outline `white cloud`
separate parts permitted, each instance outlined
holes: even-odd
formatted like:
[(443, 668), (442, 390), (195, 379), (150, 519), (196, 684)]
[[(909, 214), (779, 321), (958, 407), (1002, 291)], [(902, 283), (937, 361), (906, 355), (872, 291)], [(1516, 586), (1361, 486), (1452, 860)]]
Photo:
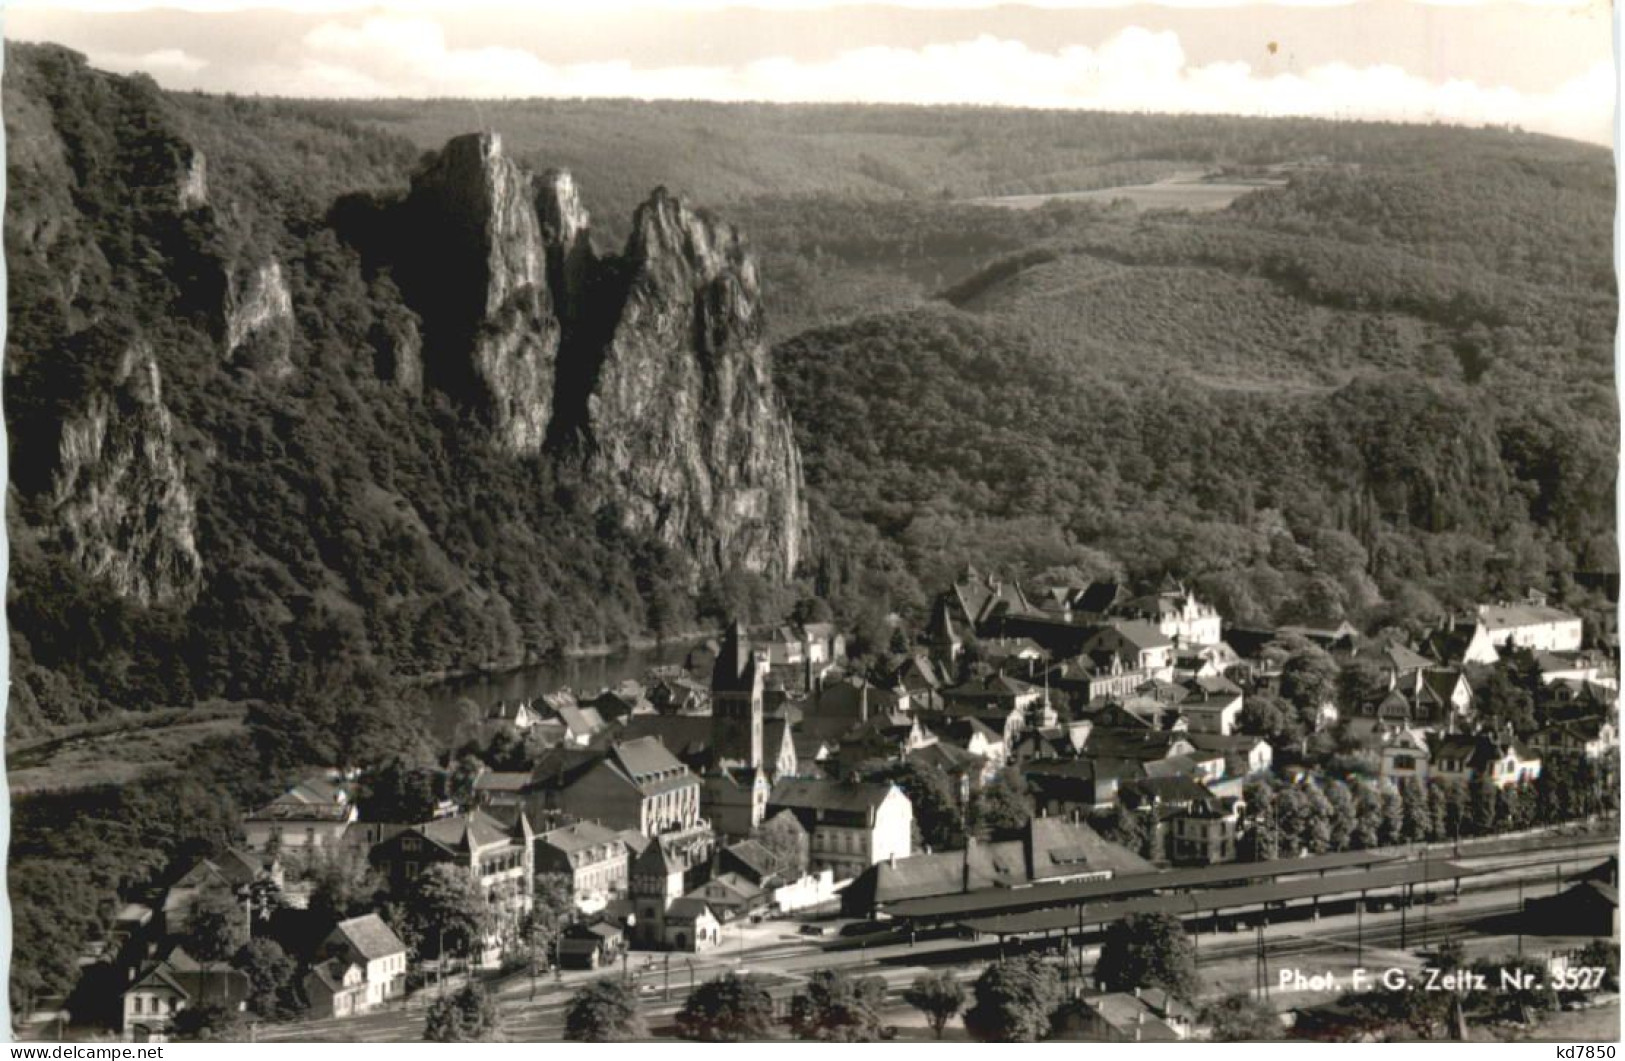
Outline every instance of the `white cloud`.
[(114, 52), (97, 53), (96, 66), (119, 73), (144, 72), (164, 80), (168, 75), (194, 75), (209, 65), (208, 61), (179, 49), (170, 48), (157, 50), (139, 54)]
[[(114, 58), (118, 69), (146, 69), (177, 87), (291, 96), (382, 97), (618, 97), (676, 99), (980, 104), (1148, 112), (1201, 113), (1506, 124), (1603, 143), (1612, 141), (1615, 75), (1610, 62), (1600, 62), (1547, 93), (1464, 81), (1434, 82), (1393, 65), (1354, 66), (1338, 62), (1300, 70), (1236, 61), (1191, 65), (1176, 33), (1128, 27), (1095, 47), (1071, 46), (1049, 52), (988, 35), (913, 49), (878, 46), (855, 48), (818, 63), (771, 57), (736, 65), (641, 68), (622, 60), (555, 65), (523, 49), (503, 46), (451, 48), (438, 22), (425, 18), (374, 16), (355, 22), (328, 20), (309, 32), (285, 61), (212, 68), (199, 77), (201, 63), (177, 51)], [(109, 56), (92, 54), (92, 61), (114, 66)]]

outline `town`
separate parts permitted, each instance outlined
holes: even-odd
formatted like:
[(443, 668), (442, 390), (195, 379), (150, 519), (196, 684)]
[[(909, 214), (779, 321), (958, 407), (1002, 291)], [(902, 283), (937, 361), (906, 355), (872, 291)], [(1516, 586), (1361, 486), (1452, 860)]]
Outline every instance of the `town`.
[[(1349, 625), (1237, 627), (1179, 582), (1030, 587), (968, 569), (937, 597), (921, 629), (895, 624), (888, 650), (857, 657), (828, 615), (756, 630), (736, 622), (675, 665), (607, 689), (483, 704), (438, 765), (319, 770), (243, 818), (235, 842), (119, 912), (111, 938), (85, 957), (70, 1019), (86, 1033), (142, 1041), (188, 1038), (431, 1040), (694, 1038), (879, 1039), (963, 1029), (978, 1039), (1344, 1038), (1408, 1020), (1460, 1032), (1481, 1021), (1528, 1020), (1617, 985), (1617, 651), (1615, 639), (1533, 593), (1437, 625), (1364, 635)], [(1517, 962), (1524, 990), (1315, 997), (1290, 990), (1332, 960), (1340, 983), (1361, 965), (1406, 967), (1414, 981), (1478, 961), (1481, 977)]]

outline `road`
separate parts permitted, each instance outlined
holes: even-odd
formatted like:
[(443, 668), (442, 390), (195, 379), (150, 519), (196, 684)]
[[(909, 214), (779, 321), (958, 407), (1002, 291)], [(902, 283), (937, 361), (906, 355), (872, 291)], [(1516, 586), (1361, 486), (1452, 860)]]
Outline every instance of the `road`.
[[(1552, 893), (1563, 876), (1595, 863), (1618, 849), (1613, 842), (1565, 839), (1541, 848), (1479, 856), (1465, 849), (1459, 862), (1496, 865), (1502, 872), (1465, 890), (1458, 901), (1384, 912), (1297, 919), (1269, 925), (1263, 931), (1272, 1003), (1279, 1008), (1325, 1000), (1312, 991), (1283, 990), (1277, 985), (1282, 969), (1329, 974), (1345, 985), (1354, 967), (1416, 969), (1422, 964), (1414, 952), (1450, 938), (1462, 941), (1470, 959), (1511, 954), (1521, 941), (1496, 926), (1494, 918), (1516, 911), (1521, 879), (1525, 899)], [(850, 937), (803, 937), (789, 921), (735, 928), (726, 947), (701, 955), (670, 955), (668, 1000), (666, 954), (633, 953), (625, 968), (639, 983), (645, 1017), (653, 1030), (669, 1025), (691, 986), (733, 969), (770, 975), (776, 996), (787, 997), (815, 970), (838, 966), (850, 974), (883, 977), (893, 1000), (922, 971), (954, 967), (967, 982), (1000, 953), (998, 943), (946, 938), (852, 950)], [(592, 979), (622, 972), (610, 969), (540, 977), (533, 991), (529, 976), (519, 975), (492, 983), (511, 1041), (553, 1041), (562, 1038), (564, 1009), (573, 991)], [(419, 1041), (432, 988), (388, 1010), (340, 1020), (310, 1020), (260, 1027), (260, 1041)], [(1258, 973), (1256, 932), (1201, 932), (1196, 938), (1203, 981), (1212, 997), (1254, 987)], [(1525, 938), (1521, 940), (1525, 954), (1543, 954), (1581, 944), (1585, 939)], [(1059, 940), (1007, 943), (1005, 952), (1059, 947)], [(1097, 951), (1085, 947), (1078, 962), (1085, 971), (1091, 968)]]

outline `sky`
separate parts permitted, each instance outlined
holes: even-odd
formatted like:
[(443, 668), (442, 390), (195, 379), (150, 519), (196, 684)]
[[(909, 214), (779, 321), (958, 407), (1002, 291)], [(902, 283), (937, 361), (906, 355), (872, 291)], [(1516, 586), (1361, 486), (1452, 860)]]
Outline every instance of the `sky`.
[(411, 0), (384, 5), (328, 0), (249, 4), (220, 0), (173, 0), (161, 9), (126, 0), (11, 0), (4, 15), (7, 38), (55, 41), (85, 53), (94, 65), (118, 72), (145, 71), (170, 88), (302, 97), (611, 97), (792, 101), (968, 103), (1126, 111), (1292, 115), (1507, 125), (1606, 144), (1614, 140), (1613, 10), (1606, 0), (1310, 0), (1247, 4), (1229, 0), (1048, 0), (1026, 5), (998, 5), (989, 0), (909, 0), (875, 4), (834, 0), (534, 0), (530, 2)]

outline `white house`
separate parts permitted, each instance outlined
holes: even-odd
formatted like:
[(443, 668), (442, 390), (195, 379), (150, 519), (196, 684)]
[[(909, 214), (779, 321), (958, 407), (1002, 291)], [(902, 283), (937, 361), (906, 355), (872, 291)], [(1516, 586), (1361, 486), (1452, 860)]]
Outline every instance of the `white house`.
[(1535, 601), (1507, 604), (1479, 605), (1478, 615), (1492, 644), (1498, 648), (1512, 647), (1541, 652), (1572, 652), (1581, 649), (1583, 631), (1582, 622), (1578, 617)]

